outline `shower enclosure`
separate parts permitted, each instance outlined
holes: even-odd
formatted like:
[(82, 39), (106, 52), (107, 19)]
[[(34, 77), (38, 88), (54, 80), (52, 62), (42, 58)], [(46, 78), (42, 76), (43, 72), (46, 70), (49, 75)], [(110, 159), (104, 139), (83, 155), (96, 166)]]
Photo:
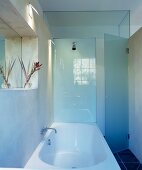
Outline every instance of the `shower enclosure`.
[(45, 12), (44, 16), (48, 23), (49, 23), (51, 32), (54, 38), (56, 52), (56, 56), (54, 58), (54, 120), (61, 122), (90, 122), (88, 123), (96, 122), (104, 135), (112, 151), (117, 151), (122, 150), (128, 147), (128, 138), (129, 136), (128, 125), (128, 64), (127, 60), (128, 54), (127, 43), (130, 33), (129, 27), (130, 17), (130, 11), (92, 11), (88, 12), (86, 11), (82, 12), (78, 11), (70, 12), (65, 12)]

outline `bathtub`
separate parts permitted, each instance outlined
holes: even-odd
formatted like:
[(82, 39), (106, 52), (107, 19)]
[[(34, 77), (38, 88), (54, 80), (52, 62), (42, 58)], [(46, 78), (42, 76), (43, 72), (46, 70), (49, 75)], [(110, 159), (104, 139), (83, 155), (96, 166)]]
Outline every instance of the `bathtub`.
[(57, 132), (56, 134), (54, 130), (48, 130), (42, 141), (38, 146), (27, 163), (25, 167), (25, 168), (34, 169), (58, 170), (70, 170), (74, 169), (81, 170), (120, 170), (120, 168), (104, 138), (96, 124), (91, 124), (71, 123), (53, 123), (52, 128), (56, 128)]

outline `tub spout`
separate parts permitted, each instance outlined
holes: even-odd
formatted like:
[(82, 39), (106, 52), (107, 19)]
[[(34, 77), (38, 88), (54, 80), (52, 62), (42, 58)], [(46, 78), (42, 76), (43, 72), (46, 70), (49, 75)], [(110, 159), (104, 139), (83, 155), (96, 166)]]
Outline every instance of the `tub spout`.
[(54, 128), (47, 128), (47, 130), (50, 129), (55, 131), (56, 134), (57, 132), (58, 131)]
[(41, 130), (40, 134), (42, 135), (46, 135), (45, 134), (49, 129), (50, 131), (50, 129), (55, 131), (56, 134), (57, 132), (58, 131), (54, 128), (43, 127)]

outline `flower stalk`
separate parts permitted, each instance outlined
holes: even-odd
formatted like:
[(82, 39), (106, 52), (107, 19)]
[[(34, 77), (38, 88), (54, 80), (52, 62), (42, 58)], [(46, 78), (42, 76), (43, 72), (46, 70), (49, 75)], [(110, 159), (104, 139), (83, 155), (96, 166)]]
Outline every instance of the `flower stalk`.
[(10, 88), (9, 77), (11, 73), (16, 60), (16, 59), (13, 61), (9, 62), (8, 67), (7, 69), (6, 66), (6, 61), (5, 64), (5, 68), (2, 68), (4, 67), (0, 65), (0, 74), (1, 74), (4, 81), (4, 83), (6, 87), (6, 88)]
[(26, 69), (23, 61), (22, 58), (19, 58), (19, 61), (25, 77), (24, 89), (26, 87), (30, 80), (32, 76), (36, 71), (40, 70), (40, 69), (42, 65), (43, 64), (41, 64), (38, 62), (34, 62), (30, 71), (26, 71)]

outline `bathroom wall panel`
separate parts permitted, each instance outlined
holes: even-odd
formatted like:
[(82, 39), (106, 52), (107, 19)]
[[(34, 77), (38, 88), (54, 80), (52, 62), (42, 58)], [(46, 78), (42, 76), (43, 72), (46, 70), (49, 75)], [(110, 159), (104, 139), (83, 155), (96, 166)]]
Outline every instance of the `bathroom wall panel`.
[[(95, 43), (95, 39), (54, 39), (55, 44), (56, 54), (54, 61), (54, 121), (73, 122), (96, 122), (96, 74)], [(72, 43), (76, 41), (76, 50), (72, 50)]]

